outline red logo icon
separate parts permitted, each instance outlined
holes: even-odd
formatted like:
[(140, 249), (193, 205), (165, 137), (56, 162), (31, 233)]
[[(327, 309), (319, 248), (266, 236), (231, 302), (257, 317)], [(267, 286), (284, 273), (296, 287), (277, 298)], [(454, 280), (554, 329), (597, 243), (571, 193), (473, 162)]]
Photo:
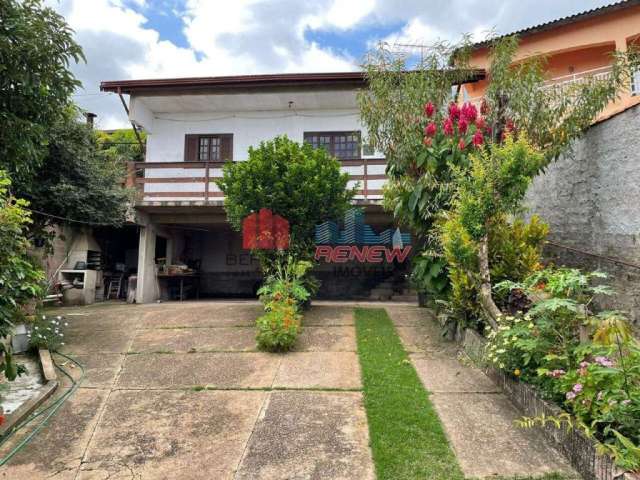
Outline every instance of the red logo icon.
[(247, 216), (243, 221), (242, 227), (243, 239), (243, 248), (252, 250), (257, 249), (271, 250), (275, 249), (280, 250), (287, 249), (289, 245), (290, 230), (288, 221), (279, 215), (273, 213), (270, 209), (263, 208), (257, 213), (253, 213)]

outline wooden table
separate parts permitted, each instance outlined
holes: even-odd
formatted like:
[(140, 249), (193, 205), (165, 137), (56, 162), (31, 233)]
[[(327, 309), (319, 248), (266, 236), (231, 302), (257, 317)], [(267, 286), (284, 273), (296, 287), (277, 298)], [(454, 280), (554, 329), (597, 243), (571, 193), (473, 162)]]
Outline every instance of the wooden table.
[(199, 281), (199, 273), (195, 272), (189, 273), (158, 273), (157, 276), (158, 279), (165, 279), (169, 281), (173, 279), (179, 279), (180, 288), (179, 295), (180, 301), (184, 301), (184, 282), (185, 278), (189, 279), (193, 279), (196, 286), (196, 299), (199, 299), (200, 288)]

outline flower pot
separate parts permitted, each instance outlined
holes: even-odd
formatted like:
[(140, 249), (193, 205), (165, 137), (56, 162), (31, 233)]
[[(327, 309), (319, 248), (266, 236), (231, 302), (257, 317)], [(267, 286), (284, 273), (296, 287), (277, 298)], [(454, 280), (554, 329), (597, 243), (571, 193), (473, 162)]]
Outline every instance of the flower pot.
[(29, 341), (27, 328), (25, 324), (17, 324), (15, 328), (14, 333), (11, 338), (12, 349), (14, 353), (23, 353), (27, 351), (29, 347)]

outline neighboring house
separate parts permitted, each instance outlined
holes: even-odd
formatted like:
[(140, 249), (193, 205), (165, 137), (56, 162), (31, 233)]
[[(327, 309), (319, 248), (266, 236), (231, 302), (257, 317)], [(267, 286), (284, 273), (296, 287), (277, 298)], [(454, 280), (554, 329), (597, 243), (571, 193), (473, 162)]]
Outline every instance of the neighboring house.
[[(640, 49), (640, 0), (625, 0), (514, 32), (520, 40), (516, 61), (532, 56), (545, 55), (548, 61), (547, 70), (550, 84), (568, 84), (581, 81), (587, 76), (606, 76), (610, 73), (612, 56), (615, 51), (624, 52), (633, 47)], [(635, 73), (634, 80), (618, 101), (611, 104), (598, 119), (604, 119), (640, 103), (640, 71)], [(487, 69), (490, 63), (488, 42), (482, 42), (474, 45), (470, 61), (472, 66), (482, 69)], [(463, 86), (461, 100), (480, 103), (487, 86), (487, 79)]]
[[(143, 303), (167, 296), (165, 276), (161, 273), (159, 283), (156, 274), (156, 263), (192, 265), (199, 273), (201, 294), (222, 296), (251, 295), (259, 282), (258, 265), (242, 247), (241, 234), (232, 231), (226, 220), (222, 193), (214, 182), (221, 177), (224, 161), (246, 161), (249, 147), (283, 134), (294, 140), (325, 148), (341, 162), (343, 170), (351, 175), (350, 185), (360, 184), (354, 203), (365, 210), (366, 221), (378, 233), (393, 226), (392, 216), (382, 211), (381, 205), (386, 159), (362, 146), (362, 140), (366, 135), (359, 119), (356, 94), (365, 84), (364, 75), (360, 72), (295, 74), (102, 82), (101, 90), (130, 95), (129, 119), (147, 133), (146, 161), (135, 164), (136, 177), (130, 180), (140, 189), (135, 207), (140, 230), (137, 301)], [(400, 275), (392, 265), (352, 264), (326, 265), (318, 272), (323, 281), (322, 295), (336, 297), (365, 297), (381, 282)]]

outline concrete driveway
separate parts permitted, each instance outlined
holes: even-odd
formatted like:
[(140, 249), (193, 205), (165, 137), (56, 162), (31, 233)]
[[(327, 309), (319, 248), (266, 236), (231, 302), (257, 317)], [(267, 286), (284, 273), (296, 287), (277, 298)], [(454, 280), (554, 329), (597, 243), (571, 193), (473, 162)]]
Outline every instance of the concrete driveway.
[[(316, 306), (305, 316), (305, 328), (295, 352), (280, 355), (256, 352), (253, 323), (263, 308), (256, 302), (211, 302), (141, 305), (104, 304), (60, 310), (70, 320), (64, 351), (83, 364), (87, 373), (81, 387), (43, 431), (0, 470), (2, 479), (328, 479), (374, 479), (374, 474), (369, 447), (366, 417), (362, 402), (360, 372), (357, 356), (351, 306)], [(19, 434), (0, 453), (4, 456), (26, 433)], [(81, 373), (66, 362), (65, 366), (77, 376)]]

